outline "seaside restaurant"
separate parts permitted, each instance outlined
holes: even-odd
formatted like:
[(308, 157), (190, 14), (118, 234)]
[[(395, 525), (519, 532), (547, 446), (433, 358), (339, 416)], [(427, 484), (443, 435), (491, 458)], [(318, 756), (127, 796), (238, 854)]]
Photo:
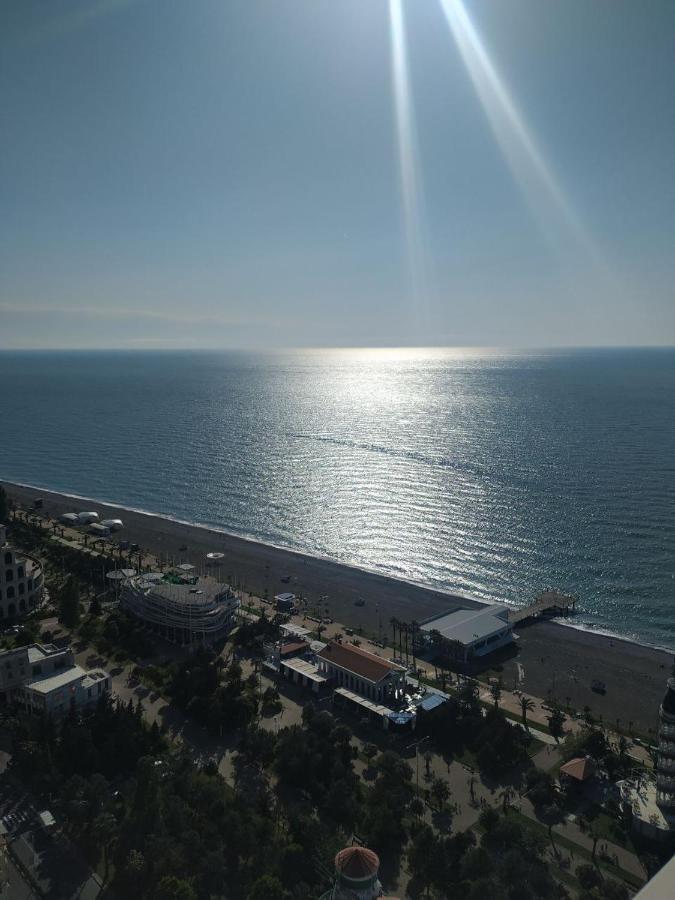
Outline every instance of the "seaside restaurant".
[(460, 665), (469, 665), (474, 659), (483, 657), (513, 642), (514, 638), (511, 625), (508, 620), (508, 608), (504, 606), (491, 605), (478, 609), (461, 609), (426, 620), (420, 626), (420, 632), (426, 646), (439, 655), (447, 657)]

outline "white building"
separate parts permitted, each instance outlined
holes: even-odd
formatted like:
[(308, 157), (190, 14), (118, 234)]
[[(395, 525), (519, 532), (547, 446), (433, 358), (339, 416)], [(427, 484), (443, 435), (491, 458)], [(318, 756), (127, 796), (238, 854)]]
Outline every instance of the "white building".
[(353, 645), (333, 641), (317, 654), (318, 673), (333, 682), (336, 687), (346, 689), (379, 704), (397, 701), (404, 695), (406, 684), (405, 680), (406, 668)]
[(42, 564), (37, 558), (13, 549), (6, 540), (6, 525), (0, 524), (0, 620), (13, 619), (24, 616), (39, 606), (42, 599), (44, 580)]
[(482, 657), (509, 644), (514, 640), (511, 626), (508, 620), (508, 608), (504, 606), (488, 605), (475, 609), (466, 609), (458, 610), (427, 620), (420, 625), (420, 630), (427, 646), (436, 646), (440, 652), (444, 652), (456, 661), (462, 663), (468, 663), (476, 657)]
[(111, 681), (109, 674), (101, 670), (86, 671), (75, 663), (71, 648), (59, 648), (52, 644), (33, 645), (0, 652), (0, 698), (7, 703), (17, 704), (29, 713), (48, 713), (55, 716), (65, 714), (72, 708), (82, 710), (94, 705), (103, 693), (110, 693)]
[(140, 575), (125, 580), (120, 599), (122, 608), (143, 622), (147, 627), (167, 640), (183, 645), (214, 642), (225, 637), (234, 625), (239, 601), (230, 587), (207, 577), (186, 577), (182, 580), (177, 576), (166, 576), (158, 580), (150, 581)]

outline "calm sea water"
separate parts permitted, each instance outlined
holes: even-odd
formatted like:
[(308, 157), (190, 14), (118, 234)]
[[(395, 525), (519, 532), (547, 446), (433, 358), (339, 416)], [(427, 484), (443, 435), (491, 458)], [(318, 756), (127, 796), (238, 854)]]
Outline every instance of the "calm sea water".
[(675, 646), (675, 350), (628, 350), (527, 353), (426, 351), (319, 351), (276, 354), (200, 353), (0, 353), (0, 474), (2, 478), (96, 498), (204, 524), (486, 600), (527, 603), (542, 586), (554, 585), (581, 596), (581, 623), (658, 645)]

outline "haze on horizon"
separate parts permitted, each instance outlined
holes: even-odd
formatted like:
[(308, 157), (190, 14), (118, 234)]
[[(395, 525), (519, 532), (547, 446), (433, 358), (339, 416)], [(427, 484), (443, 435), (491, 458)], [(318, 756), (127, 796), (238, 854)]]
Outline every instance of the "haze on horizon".
[(666, 0), (570, 0), (552, 5), (533, 0), (368, 0), (52, 0), (8, 0), (0, 10), (0, 349), (342, 346), (590, 346), (675, 344), (675, 230), (674, 5)]

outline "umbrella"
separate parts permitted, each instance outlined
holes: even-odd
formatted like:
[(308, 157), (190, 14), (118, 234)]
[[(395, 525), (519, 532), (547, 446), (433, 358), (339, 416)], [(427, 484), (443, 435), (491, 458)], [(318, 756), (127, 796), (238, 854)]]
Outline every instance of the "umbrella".
[(210, 552), (206, 554), (208, 560), (219, 560), (223, 558), (225, 554), (220, 552)]
[(122, 580), (125, 576), (122, 570), (113, 570), (106, 573), (106, 578), (110, 580)]
[(178, 566), (178, 570), (179, 569), (186, 572), (191, 571), (195, 568), (195, 566), (191, 564), (187, 563), (183, 563)]

